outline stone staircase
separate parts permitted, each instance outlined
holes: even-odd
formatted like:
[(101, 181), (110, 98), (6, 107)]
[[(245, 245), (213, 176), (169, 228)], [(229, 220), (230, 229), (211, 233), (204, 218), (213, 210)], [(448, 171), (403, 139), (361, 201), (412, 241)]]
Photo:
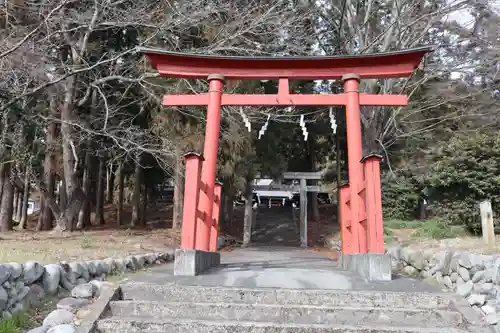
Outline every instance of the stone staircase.
[(301, 332), (314, 333), (352, 332), (363, 333), (388, 333), (421, 332), (425, 333), (452, 332), (489, 332), (487, 328), (475, 327), (472, 331), (470, 318), (460, 312), (447, 295), (426, 293), (341, 290), (256, 289), (247, 289), (216, 287), (186, 286), (172, 284), (162, 285), (143, 283), (131, 283), (121, 286), (121, 300), (111, 302), (107, 316), (98, 321), (97, 327), (100, 333), (182, 333), (297, 333)]
[[(279, 246), (287, 246), (300, 247), (300, 234), (298, 222), (298, 216), (294, 222), (293, 213), (293, 207), (286, 207), (273, 207), (269, 208), (265, 207), (260, 208), (256, 214), (255, 228), (252, 232), (252, 244), (257, 245), (261, 244)], [(299, 213), (297, 210), (297, 217)]]

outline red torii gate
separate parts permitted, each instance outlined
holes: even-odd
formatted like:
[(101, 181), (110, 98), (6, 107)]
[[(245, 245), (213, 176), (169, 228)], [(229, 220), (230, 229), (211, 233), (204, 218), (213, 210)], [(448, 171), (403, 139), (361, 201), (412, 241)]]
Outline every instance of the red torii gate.
[[(172, 52), (158, 49), (139, 48), (162, 76), (196, 79), (209, 79), (209, 93), (190, 95), (166, 95), (163, 99), (163, 106), (208, 106), (203, 156), (191, 153), (186, 156), (186, 177), (182, 235), (182, 248), (216, 252), (217, 243), (221, 185), (216, 183), (216, 168), (219, 134), (221, 105), (238, 106), (321, 106), (346, 105), (349, 184), (341, 189), (341, 210), (342, 254), (384, 253), (384, 243), (380, 181), (380, 156), (373, 155), (363, 158), (360, 116), (360, 105), (381, 106), (404, 106), (409, 102), (406, 95), (379, 95), (360, 93), (359, 88), (360, 79), (375, 79), (409, 77), (426, 54), (431, 51), (433, 47), (423, 47), (403, 51), (355, 56), (311, 57), (253, 57), (198, 55)], [(290, 94), (289, 80), (342, 79), (344, 86), (344, 94)], [(278, 94), (223, 94), (224, 80), (279, 80)]]

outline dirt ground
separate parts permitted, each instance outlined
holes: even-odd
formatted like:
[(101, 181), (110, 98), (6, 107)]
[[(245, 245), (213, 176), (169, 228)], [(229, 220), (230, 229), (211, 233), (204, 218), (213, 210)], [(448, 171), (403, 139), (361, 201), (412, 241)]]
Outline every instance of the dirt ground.
[(101, 226), (91, 226), (88, 230), (62, 234), (55, 234), (51, 232), (35, 232), (34, 228), (36, 224), (37, 216), (32, 216), (27, 230), (18, 230), (8, 233), (0, 233), (0, 262), (24, 262), (30, 260), (36, 260), (43, 263), (74, 260), (97, 259), (158, 251), (162, 251), (166, 248), (174, 248), (180, 243), (180, 231), (171, 229), (172, 208), (168, 206), (149, 208), (146, 228), (139, 228), (131, 229), (127, 226), (131, 215), (131, 207), (126, 205), (124, 219), (127, 225), (119, 227), (116, 223), (116, 207), (108, 204), (105, 208), (105, 218), (106, 224)]
[[(154, 207), (148, 207), (147, 223), (145, 228), (130, 228), (131, 206), (124, 206), (124, 217), (125, 225), (118, 226), (116, 222), (116, 207), (108, 204), (105, 208), (105, 225), (99, 226), (92, 226), (84, 231), (77, 231), (61, 235), (50, 232), (34, 232), (37, 219), (36, 215), (32, 216), (26, 230), (0, 234), (0, 262), (24, 262), (30, 260), (35, 260), (45, 263), (61, 261), (67, 261), (97, 259), (158, 251), (177, 247), (180, 242), (180, 230), (171, 230), (172, 207), (168, 205), (158, 205)], [(393, 241), (423, 248), (432, 248), (453, 249), (485, 254), (500, 253), (500, 235), (496, 236), (497, 242), (494, 246), (486, 246), (480, 237), (470, 236), (464, 236), (440, 240), (415, 238), (411, 236), (415, 229), (402, 228), (392, 230)], [(317, 222), (310, 220), (308, 225), (309, 245), (313, 250), (321, 252), (333, 259), (339, 254), (324, 247), (327, 241), (340, 239), (339, 225), (336, 218), (336, 205), (321, 205), (320, 210), (320, 218)], [(234, 245), (239, 246), (243, 232), (243, 211), (235, 209), (231, 223), (224, 234), (234, 237), (237, 241)]]
[(312, 247), (317, 247), (319, 248), (324, 247), (325, 243), (328, 239), (336, 240), (340, 240), (340, 225), (337, 220), (337, 206), (333, 204), (327, 204), (325, 205), (319, 205), (319, 211), (320, 215), (318, 220), (316, 222), (310, 218), (308, 221), (308, 245)]

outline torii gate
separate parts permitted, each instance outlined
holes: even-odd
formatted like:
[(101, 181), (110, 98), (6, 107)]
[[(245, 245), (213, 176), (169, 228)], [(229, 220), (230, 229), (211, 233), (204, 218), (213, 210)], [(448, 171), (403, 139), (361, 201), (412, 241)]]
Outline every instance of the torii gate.
[[(160, 74), (169, 77), (196, 79), (209, 79), (209, 93), (190, 95), (166, 95), (163, 99), (163, 106), (207, 106), (206, 126), (203, 157), (193, 154), (187, 155), (185, 194), (182, 236), (182, 248), (206, 251), (217, 251), (218, 215), (220, 200), (220, 186), (216, 186), (216, 168), (219, 134), (221, 106), (323, 106), (346, 105), (349, 185), (341, 190), (341, 210), (342, 254), (384, 253), (384, 245), (379, 163), (381, 158), (373, 155), (363, 158), (360, 116), (360, 106), (404, 106), (409, 102), (406, 95), (376, 95), (359, 92), (360, 79), (407, 78), (419, 65), (424, 55), (431, 51), (433, 47), (422, 47), (398, 52), (349, 56), (317, 57), (254, 57), (199, 55), (173, 52), (156, 49), (140, 48)], [(344, 94), (290, 94), (289, 79), (294, 80), (341, 79), (344, 85)], [(279, 80), (278, 94), (223, 94), (224, 80)], [(202, 170), (200, 180), (199, 171), (200, 165)]]

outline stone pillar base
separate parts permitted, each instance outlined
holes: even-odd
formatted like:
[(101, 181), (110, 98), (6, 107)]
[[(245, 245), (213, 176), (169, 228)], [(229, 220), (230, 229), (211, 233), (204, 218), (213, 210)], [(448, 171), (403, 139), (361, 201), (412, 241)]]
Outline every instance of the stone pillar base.
[(341, 263), (341, 268), (355, 273), (370, 281), (390, 281), (392, 278), (392, 273), (391, 256), (385, 254), (369, 253), (367, 254), (349, 254), (341, 256), (339, 259)]
[(176, 249), (175, 253), (174, 270), (174, 275), (179, 276), (196, 276), (201, 274), (209, 269), (220, 265), (220, 253), (216, 252), (212, 252), (196, 250)]

